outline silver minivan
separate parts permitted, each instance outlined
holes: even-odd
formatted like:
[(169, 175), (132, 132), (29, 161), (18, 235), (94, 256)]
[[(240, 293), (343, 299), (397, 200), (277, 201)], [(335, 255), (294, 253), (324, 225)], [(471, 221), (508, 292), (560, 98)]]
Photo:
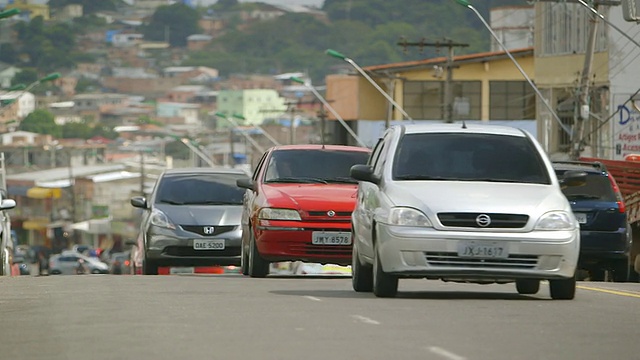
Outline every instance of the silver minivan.
[(507, 126), (430, 123), (399, 125), (389, 128), (375, 146), (367, 164), (352, 166), (350, 175), (359, 181), (356, 207), (352, 215), (353, 246), (352, 279), (354, 291), (372, 292), (379, 297), (396, 296), (399, 278), (423, 278), (466, 283), (515, 283), (519, 294), (538, 293), (541, 280), (548, 280), (552, 299), (574, 299), (576, 284), (575, 276), (580, 244), (579, 225), (560, 187), (583, 185), (587, 174), (580, 172), (567, 172), (562, 179), (558, 179), (546, 154), (540, 144), (526, 131)]

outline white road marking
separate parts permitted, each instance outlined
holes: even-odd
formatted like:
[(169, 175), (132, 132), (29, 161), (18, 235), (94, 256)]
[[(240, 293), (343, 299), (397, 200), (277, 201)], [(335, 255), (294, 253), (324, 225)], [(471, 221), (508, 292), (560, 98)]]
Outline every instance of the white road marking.
[(322, 301), (321, 299), (313, 296), (303, 296), (306, 298), (310, 300), (317, 301), (319, 302)]
[(377, 321), (367, 317), (359, 315), (352, 315), (352, 317), (366, 324), (377, 325), (381, 324)]
[(439, 355), (444, 358), (450, 360), (466, 360), (466, 358), (458, 355), (440, 347), (432, 346), (427, 349), (433, 353)]

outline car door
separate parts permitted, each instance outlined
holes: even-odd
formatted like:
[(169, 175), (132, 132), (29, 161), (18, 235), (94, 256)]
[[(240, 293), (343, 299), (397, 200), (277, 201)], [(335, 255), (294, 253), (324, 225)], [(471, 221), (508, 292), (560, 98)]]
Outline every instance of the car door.
[(58, 259), (59, 269), (62, 274), (66, 275), (70, 275), (75, 274), (78, 262), (78, 257), (71, 255), (67, 255), (65, 256), (60, 256)]
[[(243, 245), (248, 246), (249, 242), (249, 234), (251, 230), (249, 226), (255, 210), (255, 200), (258, 195), (255, 190), (246, 189), (246, 190), (243, 196), (243, 209), (241, 217), (242, 237), (242, 241)], [(265, 152), (259, 161), (251, 178), (256, 186), (255, 188), (259, 189), (258, 185), (262, 176), (262, 170), (270, 152)]]
[[(358, 190), (357, 201), (358, 202), (356, 214), (358, 227), (356, 230), (359, 251), (362, 256), (369, 258), (373, 258), (373, 234), (374, 218), (379, 206), (378, 195), (379, 189), (378, 185), (368, 182), (360, 182)], [(376, 145), (369, 160), (368, 165), (373, 166), (374, 174), (381, 176), (382, 172), (382, 168), (386, 162), (385, 158), (389, 147), (388, 142), (391, 136), (387, 133)]]

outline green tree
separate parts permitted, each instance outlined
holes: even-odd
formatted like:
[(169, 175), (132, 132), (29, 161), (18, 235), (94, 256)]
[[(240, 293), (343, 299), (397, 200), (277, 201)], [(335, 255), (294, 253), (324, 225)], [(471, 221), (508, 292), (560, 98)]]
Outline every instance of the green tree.
[(42, 71), (47, 72), (57, 71), (63, 68), (72, 68), (75, 64), (69, 55), (73, 50), (75, 46), (75, 37), (69, 24), (61, 23), (56, 23), (50, 26), (45, 26), (44, 21), (42, 16), (37, 16), (28, 23), (21, 22), (14, 26), (21, 44), (20, 54), (26, 55), (28, 65), (35, 67)]
[(0, 61), (10, 64), (12, 64), (16, 62), (18, 53), (13, 45), (9, 43), (2, 43), (4, 44), (0, 44)]
[(62, 136), (62, 130), (60, 126), (55, 123), (53, 114), (46, 110), (38, 109), (25, 117), (19, 124), (19, 130), (27, 131), (42, 134), (48, 134), (58, 138)]
[(63, 138), (70, 139), (74, 138), (87, 139), (91, 137), (92, 128), (83, 122), (68, 122), (61, 126), (62, 133), (61, 137)]
[(116, 2), (113, 0), (49, 0), (48, 4), (50, 8), (57, 10), (57, 9), (61, 9), (68, 5), (75, 4), (82, 5), (84, 14), (92, 14), (96, 12), (103, 11), (117, 11)]
[(111, 127), (100, 124), (96, 124), (91, 130), (91, 133), (89, 138), (97, 136), (100, 136), (105, 138), (112, 139), (112, 140), (118, 138), (119, 134)]
[(170, 46), (181, 47), (187, 46), (187, 37), (201, 32), (198, 22), (200, 15), (198, 11), (182, 3), (178, 3), (171, 5), (159, 6), (152, 16), (149, 23), (143, 27), (143, 33), (146, 39), (157, 41), (164, 41), (168, 35)]
[(189, 159), (191, 155), (190, 150), (187, 146), (180, 141), (174, 141), (166, 143), (165, 148), (165, 153), (167, 156), (171, 156), (176, 159), (180, 159), (185, 160)]
[(12, 85), (16, 85), (21, 84), (27, 86), (39, 79), (39, 74), (35, 68), (22, 68), (21, 71), (16, 74), (13, 78), (11, 82)]
[(91, 92), (96, 91), (101, 88), (101, 83), (97, 80), (91, 79), (84, 77), (80, 77), (77, 82), (75, 89), (76, 93), (80, 93)]

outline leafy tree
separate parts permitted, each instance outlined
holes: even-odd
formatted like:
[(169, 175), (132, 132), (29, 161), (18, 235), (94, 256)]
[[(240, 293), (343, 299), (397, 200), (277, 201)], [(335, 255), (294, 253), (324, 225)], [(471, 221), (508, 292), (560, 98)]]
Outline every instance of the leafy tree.
[(239, 4), (238, 0), (218, 0), (215, 4), (211, 6), (212, 9), (222, 11), (226, 11), (235, 10), (239, 8)]
[(92, 0), (49, 0), (48, 5), (53, 9), (61, 9), (68, 5), (73, 4), (78, 4), (83, 6), (83, 12), (86, 14), (90, 14), (101, 11), (116, 11), (116, 2), (112, 0), (98, 0), (100, 1)]
[(12, 86), (20, 84), (27, 86), (32, 83), (39, 79), (39, 74), (35, 68), (22, 68), (21, 71), (16, 74), (13, 78), (11, 82)]
[(76, 93), (80, 93), (91, 92), (95, 91), (101, 88), (101, 84), (98, 80), (91, 79), (84, 77), (80, 77), (77, 82), (75, 89)]
[(167, 34), (170, 46), (181, 47), (187, 46), (187, 37), (201, 32), (198, 22), (200, 16), (198, 11), (182, 3), (178, 3), (171, 5), (159, 6), (152, 16), (150, 21), (147, 25), (143, 26), (143, 32), (145, 39), (159, 41), (165, 40)]
[(14, 26), (21, 44), (21, 48), (20, 53), (27, 55), (29, 66), (37, 67), (40, 71), (49, 72), (56, 71), (63, 68), (70, 68), (75, 65), (69, 56), (75, 45), (75, 37), (69, 25), (62, 23), (58, 23), (48, 27), (45, 26), (42, 16), (37, 16), (28, 23), (21, 22)]
[(112, 128), (101, 124), (96, 124), (91, 130), (90, 136), (89, 138), (97, 136), (100, 136), (105, 138), (112, 139), (112, 140), (118, 138), (119, 134)]
[(172, 157), (176, 159), (186, 160), (190, 158), (191, 154), (190, 153), (190, 149), (185, 146), (181, 141), (174, 141), (172, 142), (168, 142), (165, 146), (165, 154)]
[(17, 56), (18, 54), (13, 45), (9, 43), (2, 43), (4, 44), (0, 44), (0, 61), (10, 64), (12, 64), (16, 62), (18, 57)]
[(69, 122), (61, 125), (62, 134), (61, 138), (76, 138), (87, 139), (91, 137), (92, 128), (83, 122)]
[(48, 134), (58, 138), (62, 135), (62, 130), (60, 126), (55, 123), (53, 114), (46, 110), (41, 109), (37, 109), (22, 120), (19, 125), (19, 130), (27, 131), (42, 134)]

